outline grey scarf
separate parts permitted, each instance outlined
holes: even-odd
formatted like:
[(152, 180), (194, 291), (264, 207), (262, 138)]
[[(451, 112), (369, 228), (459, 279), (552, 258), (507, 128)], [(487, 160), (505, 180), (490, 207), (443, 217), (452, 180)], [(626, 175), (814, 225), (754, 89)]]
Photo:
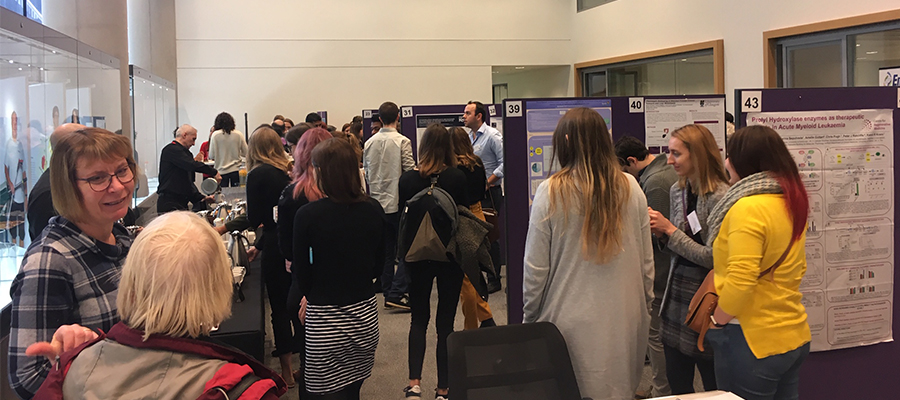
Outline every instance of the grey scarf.
[(721, 224), (725, 216), (732, 206), (739, 200), (744, 197), (760, 194), (777, 194), (784, 193), (779, 183), (766, 172), (764, 171), (746, 177), (742, 179), (734, 185), (730, 187), (723, 197), (712, 210), (707, 218), (709, 233), (706, 241), (707, 246), (712, 246), (719, 232)]

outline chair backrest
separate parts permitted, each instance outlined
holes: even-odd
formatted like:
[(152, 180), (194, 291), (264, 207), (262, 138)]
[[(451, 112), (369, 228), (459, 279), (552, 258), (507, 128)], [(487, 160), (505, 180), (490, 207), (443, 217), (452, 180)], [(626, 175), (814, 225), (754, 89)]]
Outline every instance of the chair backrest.
[(564, 338), (554, 324), (547, 322), (511, 325), (455, 332), (448, 337), (449, 365), (449, 383), (452, 399), (457, 400), (507, 399), (528, 400), (581, 400), (571, 361)]

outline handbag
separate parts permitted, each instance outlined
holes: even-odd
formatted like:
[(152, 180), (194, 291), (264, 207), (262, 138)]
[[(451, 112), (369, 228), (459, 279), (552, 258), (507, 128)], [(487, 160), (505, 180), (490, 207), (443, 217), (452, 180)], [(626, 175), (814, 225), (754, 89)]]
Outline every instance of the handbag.
[[(711, 325), (711, 316), (717, 307), (719, 297), (715, 290), (714, 270), (710, 270), (691, 300), (689, 306), (685, 324), (692, 330), (699, 333), (697, 346), (700, 351), (705, 351), (703, 344), (705, 336)], [(784, 261), (792, 247), (792, 242), (777, 261), (770, 267), (760, 273), (757, 279), (760, 279), (770, 273)]]
[[(483, 206), (482, 210), (486, 222), (491, 224), (492, 226), (487, 235), (489, 243), (493, 243), (499, 240), (499, 218), (498, 213), (495, 208), (484, 208)], [(491, 205), (495, 207), (496, 204), (489, 189), (487, 192), (491, 199)]]

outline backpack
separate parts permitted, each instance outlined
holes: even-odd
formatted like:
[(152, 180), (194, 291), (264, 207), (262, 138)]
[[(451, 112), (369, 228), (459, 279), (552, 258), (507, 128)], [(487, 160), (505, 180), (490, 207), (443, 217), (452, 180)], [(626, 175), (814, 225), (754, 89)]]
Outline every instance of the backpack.
[(398, 245), (399, 249), (398, 256), (407, 262), (428, 261), (426, 260), (448, 262), (447, 247), (457, 230), (458, 211), (451, 195), (443, 189), (437, 186), (437, 176), (432, 176), (430, 187), (423, 189), (407, 201), (401, 216)]

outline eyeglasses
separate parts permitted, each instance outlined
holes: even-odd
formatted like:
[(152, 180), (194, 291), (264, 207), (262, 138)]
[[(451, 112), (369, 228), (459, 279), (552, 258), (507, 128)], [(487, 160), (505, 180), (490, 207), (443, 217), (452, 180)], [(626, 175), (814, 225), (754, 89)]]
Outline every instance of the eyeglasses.
[(130, 166), (126, 166), (121, 168), (112, 174), (101, 174), (86, 178), (75, 178), (79, 181), (86, 181), (93, 191), (100, 192), (107, 190), (111, 184), (114, 175), (122, 185), (132, 182), (134, 178), (133, 172)]

